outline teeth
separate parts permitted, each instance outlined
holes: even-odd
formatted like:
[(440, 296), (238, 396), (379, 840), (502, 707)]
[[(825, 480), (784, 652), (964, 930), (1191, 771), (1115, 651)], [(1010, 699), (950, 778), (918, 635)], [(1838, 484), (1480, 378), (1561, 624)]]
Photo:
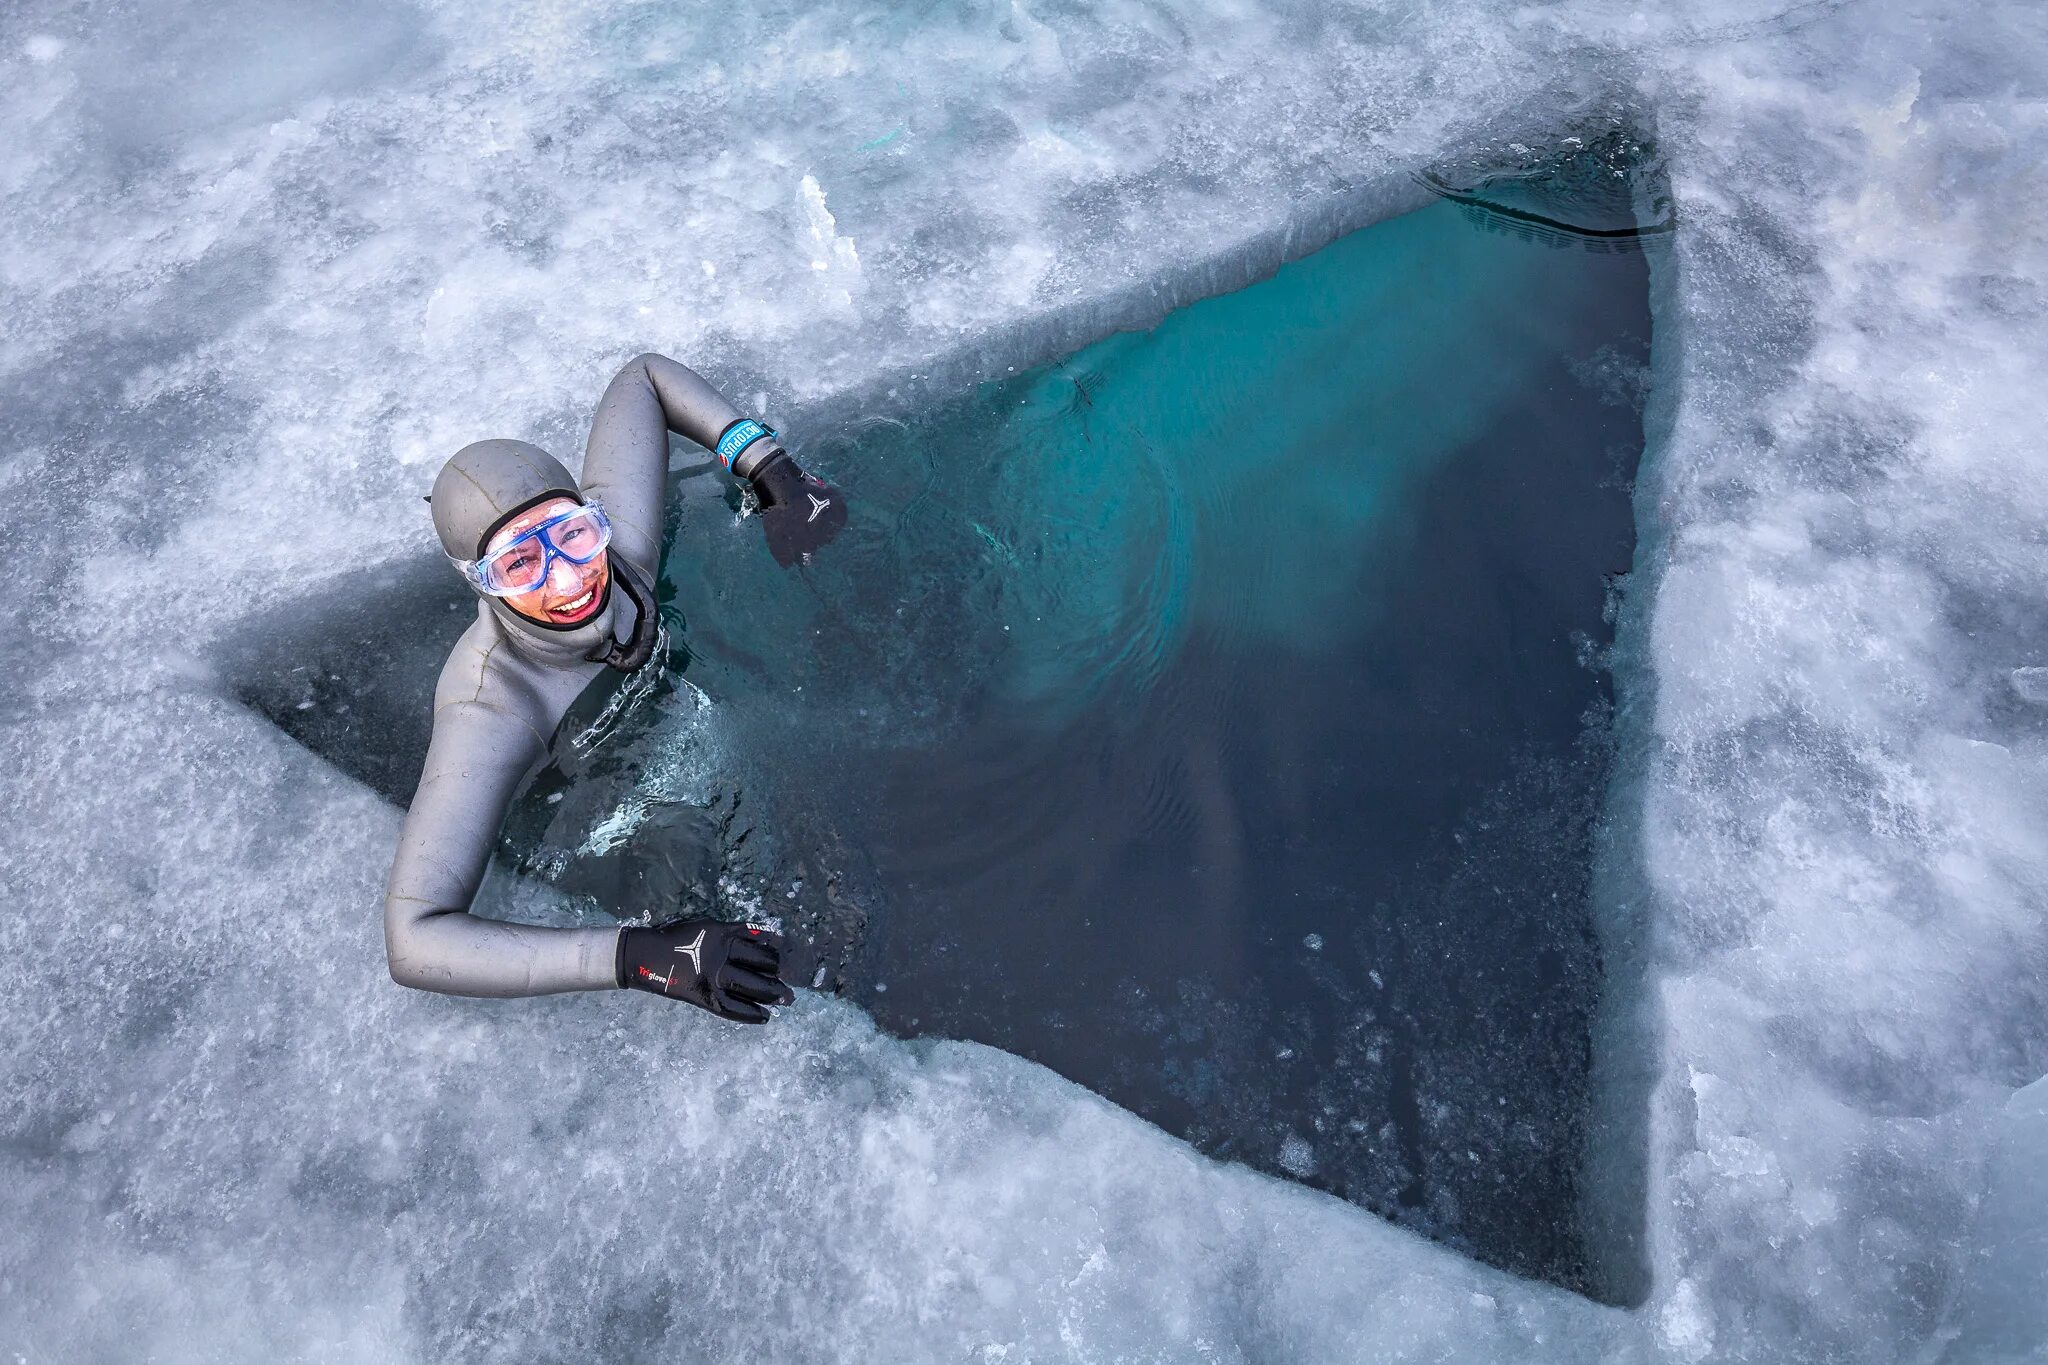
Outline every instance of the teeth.
[(559, 605), (553, 609), (557, 614), (571, 614), (580, 610), (591, 601), (595, 590), (588, 591), (572, 601)]

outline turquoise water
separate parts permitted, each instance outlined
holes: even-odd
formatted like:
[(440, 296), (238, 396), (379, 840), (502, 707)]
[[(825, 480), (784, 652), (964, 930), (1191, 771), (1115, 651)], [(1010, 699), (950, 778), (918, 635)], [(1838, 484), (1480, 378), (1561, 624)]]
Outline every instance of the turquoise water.
[(524, 800), (507, 842), (522, 864), (602, 907), (774, 914), (815, 949), (817, 979), (856, 998), (892, 1031), (979, 1039), (1039, 1060), (1215, 1153), (1330, 1190), (1506, 1266), (1576, 1285), (1585, 1261), (1574, 1223), (1597, 958), (1584, 915), (1591, 821), (1604, 782), (1608, 576), (1627, 570), (1648, 323), (1643, 260), (1518, 238), (1446, 202), (1346, 238), (1260, 282), (916, 415), (801, 435), (800, 457), (848, 492), (850, 529), (803, 573), (780, 573), (733, 523), (738, 493), (710, 475), (679, 484), (663, 587), (679, 647), (666, 683), (587, 753), (577, 749)]
[[(1259, 286), (1180, 310), (1149, 332), (1117, 335), (1038, 371), (990, 385), (909, 427), (886, 424), (845, 436), (814, 435), (800, 453), (847, 487), (857, 512), (853, 533), (806, 576), (735, 574), (715, 516), (683, 519), (666, 569), (698, 657), (690, 679), (714, 694), (757, 696), (814, 677), (849, 699), (861, 690), (843, 653), (855, 641), (833, 637), (774, 661), (702, 642), (814, 634), (839, 613), (885, 604), (862, 676), (886, 687), (890, 719), (966, 701), (959, 668), (1038, 724), (1055, 726), (1114, 679), (1140, 688), (1194, 632), (1273, 642), (1316, 642), (1331, 618), (1379, 608), (1372, 567), (1414, 532), (1398, 513), (1404, 493), (1456, 455), (1551, 356), (1541, 344), (1516, 344), (1550, 327), (1542, 276), (1515, 266), (1519, 254), (1436, 207), (1343, 240)], [(943, 650), (944, 672), (929, 678), (911, 644)]]

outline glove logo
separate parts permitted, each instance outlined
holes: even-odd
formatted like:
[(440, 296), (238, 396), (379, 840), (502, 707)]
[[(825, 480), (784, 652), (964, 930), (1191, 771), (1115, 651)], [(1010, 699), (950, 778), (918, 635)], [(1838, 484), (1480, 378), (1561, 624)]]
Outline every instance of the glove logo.
[(700, 928), (694, 939), (686, 945), (675, 947), (673, 951), (677, 954), (688, 957), (693, 968), (700, 977), (703, 975), (700, 952), (705, 936), (705, 930)]
[(811, 510), (806, 520), (807, 524), (813, 521), (832, 504), (829, 499), (821, 499), (814, 495), (806, 493), (811, 505)]

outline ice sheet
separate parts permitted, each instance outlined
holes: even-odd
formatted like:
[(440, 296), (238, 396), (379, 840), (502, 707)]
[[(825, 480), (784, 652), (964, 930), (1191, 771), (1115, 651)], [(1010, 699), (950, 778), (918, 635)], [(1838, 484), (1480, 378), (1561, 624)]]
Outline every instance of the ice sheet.
[[(0, 489), (9, 505), (4, 814), (0, 1110), (0, 1344), (27, 1358), (718, 1356), (929, 1360), (1908, 1359), (1984, 1324), (1998, 1300), (1968, 1293), (1988, 1164), (2010, 1093), (2046, 1070), (2043, 711), (2013, 689), (2012, 670), (2048, 664), (2042, 524), (2044, 18), (2038, 6), (1627, 5), (794, 7), (738, 14), (644, 7), (351, 6), (342, 20), (246, 1), (187, 13), (11, 6), (0, 24)], [(1657, 128), (1683, 223), (1658, 283), (1659, 353), (1637, 579), (1623, 633), (1634, 783), (1615, 800), (1610, 948), (1652, 984), (1612, 1027), (1654, 1030), (1645, 1306), (1623, 1315), (1480, 1270), (1307, 1192), (1210, 1164), (1049, 1075), (983, 1050), (883, 1042), (845, 1005), (817, 1002), (762, 1036), (611, 998), (500, 1006), (413, 996), (382, 980), (374, 908), (395, 817), (219, 694), (209, 652), (259, 608), (340, 583), (364, 557), (431, 552), (416, 497), (449, 449), (489, 433), (573, 448), (609, 368), (644, 347), (675, 352), (773, 415), (798, 397), (882, 406), (1142, 320), (1409, 202), (1409, 171), (1484, 134), (1551, 136), (1582, 93), (1621, 87)]]
[(1658, 307), (1667, 327), (1651, 417), (1671, 425), (1638, 498), (1651, 542), (1638, 559), (1659, 581), (1641, 653), (1655, 679), (1644, 706), (1642, 814), (1663, 1074), (1652, 1101), (1650, 1217), (1660, 1339), (1679, 1359), (1908, 1359), (1935, 1335), (1970, 1269), (1957, 1250), (1982, 1187), (1982, 1156), (2005, 1096), (2048, 1069), (2042, 714), (2013, 697), (2008, 671), (2041, 655), (2045, 498), (2031, 375), (2043, 362), (2040, 281), (2048, 261), (2041, 216), (2022, 207), (2043, 190), (2040, 10), (1984, 8), (1965, 15), (1887, 6), (1750, 27), (1742, 43), (1664, 58), (1662, 118), (1684, 225)]

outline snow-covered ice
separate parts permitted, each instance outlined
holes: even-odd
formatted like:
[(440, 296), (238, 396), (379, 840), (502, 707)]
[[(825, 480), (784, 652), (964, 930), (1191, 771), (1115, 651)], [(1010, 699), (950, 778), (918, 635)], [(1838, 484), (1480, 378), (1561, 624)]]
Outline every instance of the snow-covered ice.
[[(2021, 1216), (2048, 1058), (2048, 719), (2014, 678), (2048, 657), (2048, 486), (2040, 453), (2048, 264), (2048, 12), (2027, 3), (1333, 4), (818, 4), (734, 13), (632, 3), (306, 7), (237, 0), (184, 13), (13, 5), (0, 22), (0, 478), (8, 522), (0, 924), (0, 1349), (36, 1359), (677, 1357), (870, 1360), (1968, 1360), (2041, 1351), (2039, 1228)], [(1497, 137), (1540, 141), (1622, 106), (1656, 133), (1682, 225), (1654, 271), (1658, 331), (1635, 572), (1619, 646), (1626, 778), (1613, 797), (1602, 928), (1619, 981), (1604, 1028), (1614, 1171), (1643, 1170), (1640, 1197), (1607, 1210), (1617, 1247), (1640, 1225), (1640, 1308), (1610, 1309), (1478, 1267), (1307, 1190), (1211, 1163), (1048, 1073), (984, 1048), (891, 1042), (842, 1002), (812, 1001), (759, 1035), (609, 997), (503, 1005), (409, 994), (382, 976), (377, 905), (397, 815), (227, 699), (213, 662), (240, 622), (381, 557), (431, 553), (417, 495), (455, 445), (498, 433), (574, 450), (603, 379), (636, 350), (668, 350), (776, 412), (897, 405), (1153, 317), (1414, 202), (1412, 171)]]

